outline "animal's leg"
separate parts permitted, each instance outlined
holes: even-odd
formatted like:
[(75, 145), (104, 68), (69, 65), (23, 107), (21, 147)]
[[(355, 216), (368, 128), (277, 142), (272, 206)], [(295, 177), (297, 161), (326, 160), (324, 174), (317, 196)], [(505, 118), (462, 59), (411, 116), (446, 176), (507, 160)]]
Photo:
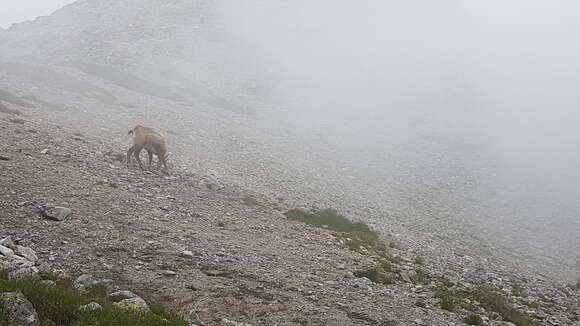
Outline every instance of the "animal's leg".
[(167, 156), (169, 155), (164, 155), (166, 156), (160, 157), (158, 156), (160, 162), (163, 164), (164, 168), (164, 172), (168, 175), (169, 175), (168, 168), (166, 162)]
[(127, 166), (129, 167), (131, 158), (131, 154), (132, 155), (134, 151), (136, 146), (134, 144), (127, 152)]
[(137, 146), (134, 150), (134, 152), (133, 153), (138, 163), (141, 170), (143, 170), (143, 166), (141, 161), (140, 158), (140, 153), (143, 148), (143, 146)]
[(148, 148), (146, 148), (148, 155), (148, 169), (151, 170), (151, 166), (153, 157), (153, 155), (152, 151)]

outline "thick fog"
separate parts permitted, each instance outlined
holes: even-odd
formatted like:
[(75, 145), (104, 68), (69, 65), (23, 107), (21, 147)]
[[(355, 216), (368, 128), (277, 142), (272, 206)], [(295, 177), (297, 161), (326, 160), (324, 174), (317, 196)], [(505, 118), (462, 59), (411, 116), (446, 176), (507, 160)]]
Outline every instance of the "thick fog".
[[(261, 1), (258, 7), (222, 1), (221, 12), (226, 27), (245, 48), (248, 53), (234, 53), (240, 62), (255, 62), (277, 106), (286, 108), (290, 123), (306, 132), (323, 129), (333, 146), (346, 157), (360, 160), (360, 167), (388, 186), (395, 179), (399, 181), (410, 174), (416, 176), (407, 183), (448, 184), (452, 191), (477, 200), (460, 203), (463, 214), (489, 220), (500, 230), (508, 225), (515, 234), (519, 226), (543, 234), (545, 240), (566, 238), (572, 248), (580, 247), (578, 240), (580, 205), (576, 199), (579, 193), (580, 135), (577, 131), (580, 99), (580, 22), (577, 18), (580, 6), (577, 1), (314, 1)], [(560, 244), (553, 244), (553, 250), (557, 251)]]

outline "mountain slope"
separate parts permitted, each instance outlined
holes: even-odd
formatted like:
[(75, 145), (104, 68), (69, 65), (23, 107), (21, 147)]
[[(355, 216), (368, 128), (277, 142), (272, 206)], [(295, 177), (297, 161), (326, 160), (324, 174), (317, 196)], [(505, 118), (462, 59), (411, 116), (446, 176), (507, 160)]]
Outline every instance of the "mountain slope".
[(128, 1), (91, 0), (76, 2), (61, 9), (47, 17), (41, 17), (32, 22), (17, 24), (0, 34), (0, 60), (15, 62), (73, 66), (88, 74), (92, 74), (122, 86), (148, 94), (170, 98), (191, 104), (191, 99), (205, 99), (211, 106), (247, 113), (254, 95), (248, 92), (247, 84), (252, 82), (251, 75), (234, 59), (240, 54), (240, 47), (232, 48), (232, 44), (219, 29), (219, 23), (213, 15), (212, 2), (203, 0), (189, 1)]

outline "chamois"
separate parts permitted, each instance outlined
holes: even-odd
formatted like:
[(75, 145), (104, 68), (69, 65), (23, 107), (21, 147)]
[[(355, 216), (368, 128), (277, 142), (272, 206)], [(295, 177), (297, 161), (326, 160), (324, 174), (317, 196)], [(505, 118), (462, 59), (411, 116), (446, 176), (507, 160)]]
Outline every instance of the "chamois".
[(164, 138), (152, 129), (141, 125), (137, 125), (127, 133), (133, 136), (134, 145), (127, 151), (127, 166), (129, 166), (131, 158), (131, 155), (134, 155), (142, 171), (143, 169), (142, 163), (140, 159), (140, 152), (144, 149), (147, 151), (149, 160), (149, 170), (151, 165), (153, 154), (157, 155), (158, 161), (158, 171), (163, 163), (165, 173), (168, 173), (168, 168), (166, 162), (167, 156), (168, 158), (166, 143)]

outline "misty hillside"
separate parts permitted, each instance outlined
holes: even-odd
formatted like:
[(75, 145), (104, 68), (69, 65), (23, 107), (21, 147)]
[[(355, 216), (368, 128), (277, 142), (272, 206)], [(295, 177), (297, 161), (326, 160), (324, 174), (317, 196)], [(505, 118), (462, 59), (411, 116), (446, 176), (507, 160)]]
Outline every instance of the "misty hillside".
[[(366, 220), (385, 234), (425, 254), (453, 261), (455, 252), (473, 251), (519, 269), (540, 270), (558, 278), (575, 279), (580, 265), (577, 184), (574, 118), (561, 119), (574, 108), (574, 101), (559, 95), (574, 84), (570, 73), (561, 73), (567, 87), (548, 89), (525, 73), (537, 62), (477, 48), (482, 45), (464, 46), (466, 39), (478, 37), (496, 45), (462, 15), (447, 17), (453, 5), (426, 4), (417, 11), (408, 6), (338, 6), (330, 11), (325, 2), (308, 7), (308, 1), (298, 1), (296, 7), (278, 2), (257, 1), (242, 5), (218, 1), (80, 0), (50, 15), (0, 31), (0, 110), (48, 120), (95, 138), (128, 145), (127, 130), (138, 123), (154, 127), (169, 138), (172, 166), (275, 199), (282, 198), (289, 207), (334, 207), (348, 215)], [(377, 25), (388, 11), (388, 26)], [(548, 67), (556, 71), (562, 68), (554, 60)], [(548, 117), (539, 113), (545, 108), (552, 110)], [(486, 24), (486, 16), (475, 22)], [(456, 24), (467, 24), (468, 28), (457, 28)]]
[(39, 63), (73, 67), (87, 74), (96, 76), (136, 91), (174, 100), (192, 105), (192, 100), (206, 100), (210, 105), (235, 111), (250, 112), (249, 102), (253, 97), (252, 91), (255, 84), (246, 70), (251, 69), (251, 64), (236, 61), (236, 55), (230, 51), (232, 41), (222, 32), (211, 1), (79, 1), (60, 10), (48, 17), (40, 17), (33, 22), (18, 24), (2, 34), (0, 56), (7, 60), (28, 63)]

